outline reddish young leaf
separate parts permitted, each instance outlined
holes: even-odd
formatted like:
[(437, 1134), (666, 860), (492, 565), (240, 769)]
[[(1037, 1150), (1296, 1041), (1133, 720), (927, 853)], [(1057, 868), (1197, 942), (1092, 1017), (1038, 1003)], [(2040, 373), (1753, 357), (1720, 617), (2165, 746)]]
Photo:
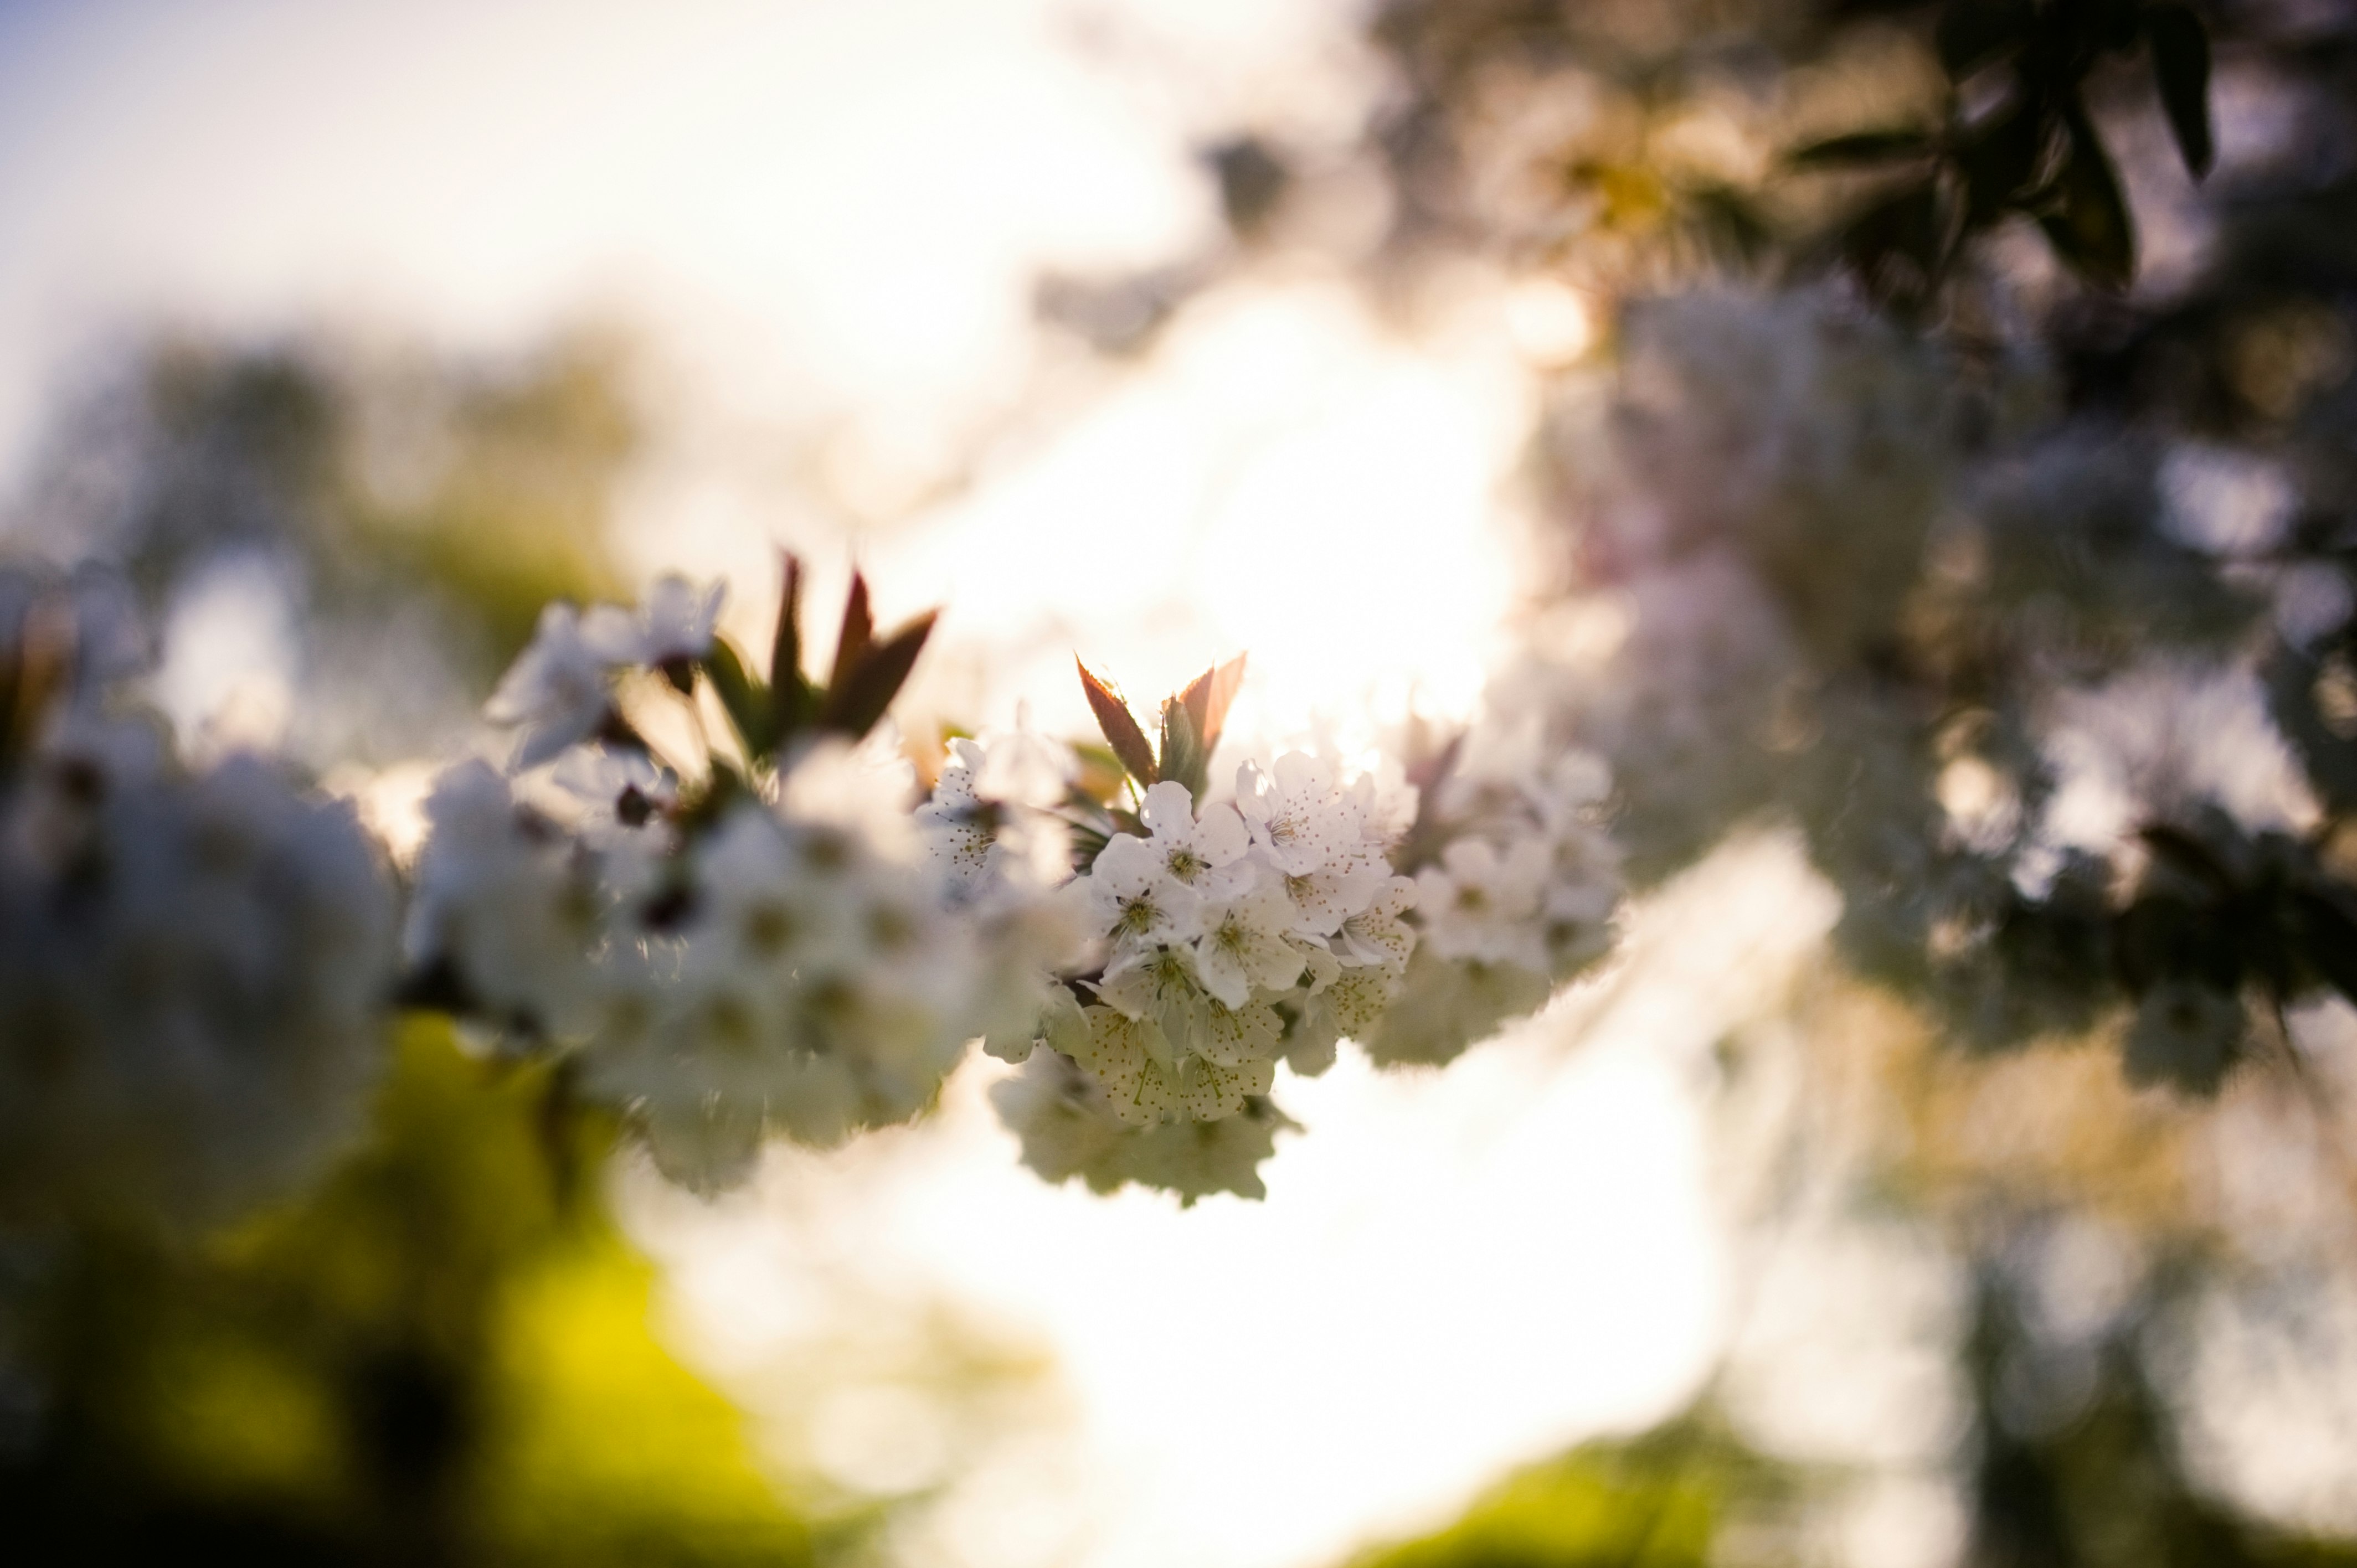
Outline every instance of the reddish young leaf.
[(855, 670), (874, 641), (874, 628), (869, 605), (869, 594), (862, 574), (855, 570), (852, 575), (833, 667), (829, 679), (830, 686), (840, 684)]
[(770, 664), (768, 746), (779, 746), (809, 720), (813, 697), (801, 669), (801, 639), (799, 623), (801, 569), (798, 558), (791, 552), (781, 552), (783, 565), (781, 599)]
[(1189, 684), (1178, 699), (1184, 706), (1192, 723), (1195, 736), (1200, 738), (1209, 731), (1211, 694), (1217, 674), (1217, 667), (1211, 668)]
[(1234, 659), (1217, 668), (1210, 690), (1208, 709), (1197, 725), (1206, 756), (1217, 746), (1228, 714), (1244, 676), (1247, 654), (1240, 652)]
[(1116, 757), (1141, 787), (1149, 787), (1159, 779), (1152, 748), (1131, 712), (1106, 684), (1092, 673), (1076, 657), (1076, 665), (1089, 703)]
[(829, 688), (818, 714), (819, 725), (857, 737), (866, 735), (884, 714), (907, 679), (937, 618), (938, 611), (929, 611), (911, 620), (882, 641), (872, 644), (845, 679)]
[(1247, 656), (1242, 653), (1226, 664), (1208, 670), (1189, 685), (1180, 697), (1194, 725), (1195, 735), (1207, 757), (1216, 748), (1227, 712), (1241, 683)]
[(769, 679), (774, 683), (783, 682), (789, 674), (800, 674), (799, 599), (801, 585), (801, 566), (798, 557), (790, 551), (780, 551), (783, 568), (781, 596), (778, 623), (775, 629)]

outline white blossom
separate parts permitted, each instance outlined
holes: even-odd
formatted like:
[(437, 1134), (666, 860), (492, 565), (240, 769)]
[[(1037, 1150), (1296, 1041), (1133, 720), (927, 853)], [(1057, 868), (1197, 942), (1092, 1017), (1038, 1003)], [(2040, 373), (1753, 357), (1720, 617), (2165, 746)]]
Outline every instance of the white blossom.
[(736, 805), (683, 856), (685, 914), (662, 929), (641, 932), (609, 964), (625, 983), (609, 983), (586, 1059), (590, 1088), (631, 1108), (666, 1169), (699, 1187), (723, 1186), (741, 1173), (764, 1131), (829, 1144), (858, 1129), (902, 1121), (924, 1109), (969, 1038), (1037, 1013), (1047, 954), (1022, 945), (1036, 933), (1020, 924), (979, 922), (961, 915), (934, 875), (869, 839), (855, 822), (810, 818), (749, 800)]
[(1293, 877), (1351, 865), (1364, 855), (1364, 799), (1337, 789), (1334, 767), (1324, 759), (1294, 751), (1278, 757), (1271, 775), (1246, 762), (1240, 768), (1236, 784), (1236, 809), (1248, 828), (1253, 847), (1281, 874)]
[(391, 981), (393, 908), (378, 860), (350, 807), (311, 800), (256, 757), (235, 756), (194, 778), (178, 771), (146, 723), (83, 719), (59, 726), (44, 746), (0, 773), (0, 1208), (23, 1218), (157, 1218), (184, 1224), (213, 1220), (313, 1175), (355, 1130), (383, 1058), (382, 1011)]
[(682, 575), (666, 575), (650, 589), (635, 618), (635, 641), (629, 662), (657, 666), (675, 660), (699, 659), (710, 652), (716, 619), (726, 594), (726, 583), (715, 582), (701, 589)]
[(1295, 921), (1294, 907), (1280, 884), (1271, 879), (1206, 908), (1201, 918), (1201, 930), (1192, 945), (1198, 972), (1204, 989), (1231, 1009), (1244, 1006), (1255, 987), (1274, 991), (1286, 990), (1299, 978), (1305, 961), (1286, 939)]
[(1030, 728), (1028, 704), (1018, 704), (1016, 727), (1008, 731), (985, 731), (975, 743), (980, 755), (975, 788), (982, 798), (997, 802), (1044, 810), (1062, 805), (1079, 771), (1079, 760), (1071, 746)]
[(1168, 875), (1168, 854), (1135, 835), (1116, 834), (1100, 850), (1084, 886), (1094, 927), (1118, 944), (1134, 949), (1156, 943), (1185, 942), (1200, 930), (1202, 898), (1196, 890)]
[(630, 747), (583, 746), (563, 752), (550, 773), (550, 783), (568, 805), (578, 830), (595, 847), (609, 846), (659, 827), (663, 814), (678, 802), (679, 780), (642, 752)]
[(1136, 1127), (1119, 1118), (1102, 1085), (1067, 1054), (1049, 1049), (1036, 1053), (1023, 1069), (993, 1087), (991, 1097), (1001, 1116), (1020, 1140), (1024, 1164), (1049, 1182), (1081, 1178), (1091, 1189), (1104, 1194), (1133, 1182), (1176, 1194), (1183, 1206), (1222, 1191), (1256, 1199), (1266, 1195), (1256, 1167), (1273, 1153), (1275, 1134), (1297, 1126), (1266, 1099), (1248, 1099), (1238, 1113), (1212, 1121), (1185, 1120)]
[[(1049, 748), (1038, 736), (1018, 736), (951, 740), (944, 767), (928, 801), (917, 811), (916, 821), (927, 860), (963, 897), (986, 904), (1047, 891), (1070, 875), (1070, 835), (1066, 823), (1036, 803), (1044, 776), (1027, 763), (1009, 768), (997, 764), (1008, 747), (1039, 755)], [(1049, 797), (1049, 803), (1062, 799), (1060, 783)]]
[(466, 994), (489, 1019), (528, 1035), (576, 1036), (587, 1026), (597, 997), (593, 961), (613, 899), (591, 847), (519, 800), (511, 781), (479, 759), (447, 770), (438, 780), (425, 807), (430, 833), (418, 859), (403, 942), (413, 971), (447, 964)]
[(1538, 973), (1547, 968), (1539, 922), (1544, 890), (1544, 865), (1527, 854), (1501, 853), (1487, 841), (1467, 838), (1448, 844), (1438, 867), (1426, 867), (1417, 876), (1417, 908), (1425, 941), (1438, 957), (1517, 965)]
[(612, 679), (617, 667), (630, 662), (630, 635), (616, 632), (614, 615), (594, 610), (586, 618), (571, 604), (557, 602), (544, 607), (532, 641), (504, 674), (484, 711), (493, 723), (521, 730), (514, 758), (519, 768), (537, 766), (597, 732), (612, 710)]
[(1353, 964), (1384, 967), (1395, 974), (1404, 969), (1415, 946), (1415, 933), (1400, 917), (1415, 905), (1419, 893), (1419, 882), (1404, 876), (1392, 875), (1382, 878), (1381, 886), (1359, 910), (1340, 922), (1339, 945)]
[(1166, 779), (1147, 789), (1139, 812), (1162, 877), (1203, 899), (1226, 898), (1250, 885), (1253, 873), (1244, 860), (1252, 841), (1237, 808), (1224, 803), (1209, 806), (1199, 816), (1186, 786)]

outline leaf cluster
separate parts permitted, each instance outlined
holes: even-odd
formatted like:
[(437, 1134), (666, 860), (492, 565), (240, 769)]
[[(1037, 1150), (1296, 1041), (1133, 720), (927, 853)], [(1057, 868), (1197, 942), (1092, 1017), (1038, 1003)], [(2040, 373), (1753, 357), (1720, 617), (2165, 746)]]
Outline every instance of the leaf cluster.
[[(1901, 312), (1921, 310), (1935, 297), (1966, 242), (2015, 216), (2035, 220), (2060, 258), (2084, 280), (2105, 290), (2125, 290), (2136, 269), (2136, 234), (2114, 162), (2086, 104), (2086, 79), (2103, 59), (2144, 49), (2186, 169), (2200, 180), (2215, 159), (2208, 98), (2211, 56), (2208, 32), (2189, 5), (2115, 0), (1949, 0), (1937, 21), (1934, 41), (1953, 90), (1945, 124), (1938, 128), (1883, 127), (1845, 134), (1792, 150), (1787, 161), (1798, 169), (1869, 171), (1890, 177), (1838, 233), (1842, 260), (1879, 300)], [(1994, 99), (1990, 108), (1967, 111), (1966, 97)]]
[[(855, 571), (844, 607), (830, 671), (823, 684), (802, 673), (800, 561), (785, 553), (783, 592), (765, 677), (755, 674), (746, 656), (725, 637), (716, 637), (708, 658), (699, 662), (749, 760), (773, 765), (801, 741), (831, 734), (857, 741), (879, 722), (909, 678), (938, 618), (938, 610), (924, 611), (888, 633), (879, 634), (873, 621), (865, 577)], [(691, 689), (693, 671), (667, 672), (683, 692)]]
[(1209, 766), (1244, 671), (1246, 656), (1240, 654), (1229, 662), (1208, 669), (1181, 693), (1166, 699), (1161, 707), (1158, 746), (1153, 743), (1116, 690), (1075, 660), (1084, 694), (1120, 768), (1140, 791), (1165, 780), (1180, 782), (1198, 801), (1208, 788)]

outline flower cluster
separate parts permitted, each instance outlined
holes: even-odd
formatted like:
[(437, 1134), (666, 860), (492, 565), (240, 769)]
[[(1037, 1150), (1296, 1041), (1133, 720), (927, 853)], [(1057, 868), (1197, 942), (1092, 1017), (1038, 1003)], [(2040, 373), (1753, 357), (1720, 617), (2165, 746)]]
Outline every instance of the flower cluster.
[(1101, 1190), (1133, 1179), (1193, 1197), (1212, 1190), (1259, 1193), (1256, 1167), (1289, 1120), (1267, 1101), (1278, 1062), (1311, 1076), (1329, 1067), (1342, 1037), (1359, 1041), (1379, 1063), (1446, 1061), (1509, 1017), (1544, 1004), (1557, 983), (1604, 952), (1620, 895), (1617, 857), (1595, 821), (1607, 780), (1595, 761), (1577, 754), (1549, 768), (1516, 767), (1464, 739), (1426, 760), (1422, 790), (1384, 790), (1370, 774), (1345, 780), (1330, 761), (1297, 752), (1238, 769), (1232, 796), (1211, 798), (1204, 782), (1238, 667), (1213, 671), (1165, 705), (1158, 755), (1123, 703), (1084, 670), (1082, 679), (1136, 809), (1071, 790), (1066, 802), (1083, 861), (1067, 893), (1093, 940), (1093, 968), (1064, 976), (1032, 1033), (1001, 1053), (1026, 1065), (995, 1093), (1031, 1165), (1050, 1180), (1078, 1175)]
[(1578, 750), (1548, 757), (1529, 729), (1504, 737), (1479, 729), (1469, 736), (1458, 765), (1434, 782), (1407, 846), (1416, 866), (1415, 916), (1423, 938), (1395, 997), (1361, 1043), (1381, 1063), (1445, 1063), (1505, 1023), (1543, 1004), (1559, 984), (1589, 968), (1609, 952), (1622, 891), (1619, 852), (1601, 824), (1610, 778), (1599, 759)]
[(136, 629), (119, 595), (97, 582), (63, 583), (11, 572), (0, 575), (0, 1220), (27, 1223), (70, 1214), (195, 1223), (216, 1219), (308, 1176), (354, 1128), (382, 1060), (382, 1010), (391, 972), (393, 899), (372, 848), (350, 809), (312, 798), (259, 758), (240, 754), (200, 774), (178, 766), (158, 722), (132, 709), (118, 682), (135, 666)]
[[(823, 1144), (921, 1112), (969, 1039), (1036, 1017), (1047, 972), (1063, 962), (1070, 940), (1048, 886), (1063, 873), (1060, 842), (1041, 830), (1016, 854), (1011, 829), (963, 859), (928, 853), (940, 834), (916, 831), (914, 773), (874, 728), (923, 643), (931, 618), (878, 638), (856, 581), (830, 681), (821, 687), (801, 672), (797, 598), (792, 566), (768, 678), (713, 631), (720, 595), (666, 579), (640, 609), (552, 607), (493, 698), (489, 716), (522, 735), (507, 770), (477, 760), (449, 769), (433, 792), (407, 932), (413, 1000), (448, 1005), (519, 1046), (569, 1053), (584, 1091), (626, 1110), (664, 1170), (701, 1190), (726, 1186), (748, 1171), (765, 1132)], [(640, 704), (669, 699), (699, 724), (717, 711), (728, 734), (697, 756), (658, 761)], [(952, 800), (982, 806), (973, 769), (962, 765), (928, 811), (934, 825), (952, 828)], [(1044, 853), (1057, 863), (1046, 878), (1032, 873)]]
[(1414, 949), (1414, 935), (1399, 916), (1415, 898), (1415, 884), (1393, 874), (1372, 811), (1372, 780), (1340, 789), (1330, 764), (1290, 753), (1266, 776), (1247, 764), (1239, 771), (1235, 799), (1197, 806), (1186, 784), (1165, 779), (1144, 791), (1137, 832), (1112, 835), (1080, 884), (1092, 931), (1107, 944), (1106, 964), (1081, 1016), (1087, 1034), (1078, 1058), (1106, 1090), (1117, 1115), (1142, 1125), (1170, 1118), (1214, 1121), (1242, 1111), (1247, 1097), (1266, 1094), (1291, 1023), (1297, 1047), (1330, 1055), (1336, 1035), (1372, 1017)]

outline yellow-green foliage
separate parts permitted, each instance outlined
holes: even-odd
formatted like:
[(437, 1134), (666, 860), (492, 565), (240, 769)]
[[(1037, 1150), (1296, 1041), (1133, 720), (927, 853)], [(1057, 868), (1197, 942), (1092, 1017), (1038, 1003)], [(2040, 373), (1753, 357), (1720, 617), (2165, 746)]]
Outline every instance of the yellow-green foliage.
[(597, 1189), (612, 1129), (573, 1106), (553, 1069), (484, 1063), (459, 1051), (446, 1022), (415, 1018), (402, 1027), (370, 1143), (301, 1204), (252, 1221), (194, 1256), (95, 1238), (55, 1307), (59, 1405), (44, 1465), (63, 1485), (48, 1501), (66, 1519), (109, 1518), (127, 1533), (116, 1552), (190, 1534), (267, 1551), (299, 1537), (314, 1558), (576, 1565), (798, 1563), (810, 1560), (808, 1532), (752, 1461), (737, 1412), (674, 1361), (649, 1333), (651, 1270), (611, 1229)]
[(1674, 1424), (1631, 1442), (1593, 1444), (1513, 1476), (1475, 1503), (1459, 1520), (1433, 1534), (1363, 1554), (1352, 1568), (1705, 1568), (1731, 1519), (1756, 1525), (1784, 1489), (1770, 1464), (1688, 1422)]

